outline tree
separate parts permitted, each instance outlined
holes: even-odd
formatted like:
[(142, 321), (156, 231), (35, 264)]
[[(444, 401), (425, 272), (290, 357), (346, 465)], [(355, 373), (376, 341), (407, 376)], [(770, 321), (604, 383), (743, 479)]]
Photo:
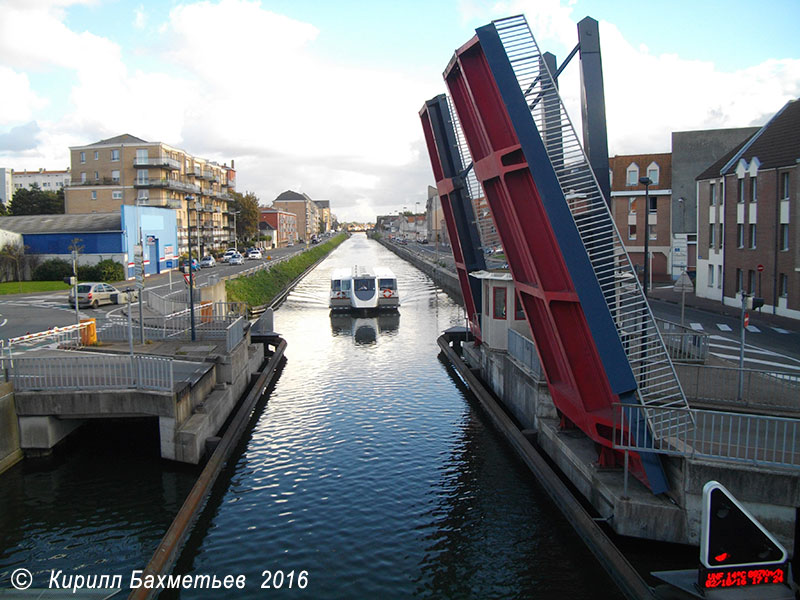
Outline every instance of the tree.
[(258, 231), (259, 213), (259, 198), (252, 192), (247, 192), (244, 194), (237, 192), (230, 192), (232, 199), (229, 203), (229, 209), (239, 213), (236, 217), (236, 234), (238, 239), (248, 239), (254, 237)]
[(8, 207), (9, 214), (13, 216), (47, 214), (64, 214), (64, 193), (62, 189), (57, 192), (46, 191), (42, 191), (37, 184), (33, 184), (29, 190), (23, 188), (16, 190)]

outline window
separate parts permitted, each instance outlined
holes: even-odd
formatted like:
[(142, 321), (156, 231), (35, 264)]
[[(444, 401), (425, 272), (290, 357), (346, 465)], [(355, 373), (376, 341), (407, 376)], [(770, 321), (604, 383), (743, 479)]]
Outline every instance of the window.
[(737, 268), (736, 271), (736, 291), (738, 292), (742, 292), (743, 290), (743, 272), (742, 270)]
[(748, 290), (750, 294), (755, 294), (756, 286), (755, 287), (756, 276), (756, 272), (753, 270), (748, 270)]
[(718, 244), (721, 249), (724, 245), (724, 224), (720, 223), (722, 224), (719, 224), (719, 231)]
[(111, 152), (111, 160), (114, 161), (119, 161), (120, 157), (120, 153), (119, 149), (112, 149)]
[(112, 182), (115, 183), (119, 183), (120, 179), (120, 171), (118, 170), (112, 170), (112, 176), (111, 174)]
[(98, 160), (99, 158), (99, 151), (94, 151), (94, 160)]
[(744, 248), (744, 224), (737, 224), (737, 248)]
[(716, 204), (715, 189), (715, 185), (714, 183), (710, 183), (709, 192), (710, 201), (710, 205), (713, 206)]
[(636, 209), (635, 198), (629, 198), (628, 201), (628, 213), (631, 214), (636, 214)]
[(525, 320), (525, 313), (519, 298), (519, 295), (515, 293), (515, 320)]
[(496, 319), (506, 319), (506, 287), (493, 287), (493, 317)]
[(744, 179), (739, 179), (738, 182), (738, 193), (737, 202), (739, 203), (743, 203), (744, 201)]
[(717, 288), (722, 288), (723, 274), (722, 266), (718, 264), (718, 269), (717, 276), (718, 274), (717, 281)]
[(756, 249), (756, 224), (749, 224), (749, 237), (750, 249)]
[(708, 269), (708, 287), (713, 287), (714, 285), (714, 266), (709, 264)]
[(95, 181), (99, 181), (99, 172), (97, 171), (94, 172), (94, 177)]
[(781, 174), (781, 199), (789, 199), (789, 174), (790, 173), (786, 172)]
[(146, 202), (145, 203), (149, 201), (149, 191), (147, 190), (139, 190), (138, 193), (137, 199), (142, 202)]
[(91, 194), (91, 199), (93, 200), (97, 200), (97, 191), (92, 191)]
[(660, 169), (658, 165), (653, 161), (648, 167), (647, 172), (647, 176), (651, 181), (653, 186), (659, 184), (659, 177)]
[(118, 190), (116, 191), (112, 191), (112, 199), (117, 200), (121, 200), (123, 197), (123, 192)]
[(651, 240), (657, 240), (657, 235), (656, 226), (651, 224), (649, 226), (648, 224), (649, 238)]
[(750, 201), (753, 202), (757, 202), (757, 177), (751, 177), (751, 192)]
[(716, 228), (714, 224), (710, 224), (709, 227), (709, 248), (715, 248), (716, 245), (715, 240), (715, 234)]
[(651, 196), (649, 198), (649, 212), (652, 213), (656, 213), (657, 211), (657, 197)]
[(634, 223), (634, 225), (628, 225), (628, 239), (631, 240), (636, 240), (637, 236), (637, 227)]
[(82, 184), (86, 182), (86, 172), (81, 172), (80, 180)]
[(626, 173), (626, 184), (629, 186), (637, 185), (639, 177), (639, 169), (635, 162), (628, 166)]
[(80, 163), (83, 164), (86, 162), (86, 153), (82, 151), (81, 153), (80, 151)]
[(779, 231), (779, 247), (781, 251), (787, 251), (789, 248), (789, 224), (781, 224)]
[(147, 185), (149, 182), (149, 170), (145, 169), (141, 169), (137, 171), (136, 183), (140, 185)]
[(785, 274), (779, 274), (779, 296), (785, 298), (788, 296), (788, 276)]

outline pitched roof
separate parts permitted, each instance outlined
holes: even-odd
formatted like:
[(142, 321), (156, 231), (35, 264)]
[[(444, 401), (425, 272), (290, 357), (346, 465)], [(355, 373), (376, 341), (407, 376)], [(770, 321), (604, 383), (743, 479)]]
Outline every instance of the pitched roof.
[(297, 193), (291, 190), (288, 190), (283, 192), (276, 197), (275, 201), (283, 201), (302, 200), (306, 200), (309, 198), (304, 194)]
[(723, 168), (747, 143), (753, 136), (750, 136), (735, 146), (707, 168), (694, 179), (697, 180), (703, 180), (712, 179), (720, 177)]
[(119, 211), (107, 213), (75, 214), (53, 214), (14, 216), (0, 217), (0, 229), (22, 234), (27, 234), (101, 232), (109, 231), (118, 232), (122, 230), (121, 223), (121, 213)]
[(319, 208), (330, 208), (330, 201), (328, 200), (316, 200), (315, 203)]
[(122, 143), (148, 143), (147, 141), (129, 134), (123, 134), (114, 137), (99, 141), (91, 145), (102, 145)]
[(738, 151), (722, 168), (726, 174), (733, 171), (741, 158), (749, 162), (757, 156), (760, 164), (759, 169), (768, 169), (786, 166), (794, 166), (800, 155), (800, 103), (796, 100), (791, 100)]

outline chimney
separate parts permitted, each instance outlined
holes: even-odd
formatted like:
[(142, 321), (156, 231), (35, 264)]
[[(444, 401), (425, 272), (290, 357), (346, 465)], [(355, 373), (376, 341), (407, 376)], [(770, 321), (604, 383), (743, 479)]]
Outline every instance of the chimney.
[(235, 162), (233, 158), (231, 161), (231, 169), (235, 169)]

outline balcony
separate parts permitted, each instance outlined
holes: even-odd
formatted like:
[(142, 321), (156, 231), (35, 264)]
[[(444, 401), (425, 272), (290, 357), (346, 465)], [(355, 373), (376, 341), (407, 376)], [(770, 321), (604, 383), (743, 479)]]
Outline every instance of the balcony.
[(164, 168), (172, 170), (180, 170), (180, 162), (174, 159), (167, 157), (157, 157), (153, 158), (145, 157), (135, 157), (133, 163), (133, 167), (155, 167)]
[(71, 181), (67, 184), (67, 187), (74, 187), (97, 186), (105, 186), (120, 185), (120, 179), (113, 179), (110, 177), (103, 177), (99, 179), (87, 179), (83, 181), (79, 180), (75, 180)]
[(198, 167), (199, 166), (194, 166), (193, 171), (189, 172), (188, 170), (186, 174), (197, 177), (202, 177), (202, 168)]
[[(206, 180), (211, 181), (215, 180), (216, 176), (211, 169), (203, 169), (200, 175), (200, 177)], [(197, 171), (195, 173), (197, 176)]]
[(143, 179), (137, 178), (134, 182), (134, 188), (164, 188), (183, 192), (194, 193), (199, 193), (201, 189), (197, 185), (176, 180), (170, 179)]

